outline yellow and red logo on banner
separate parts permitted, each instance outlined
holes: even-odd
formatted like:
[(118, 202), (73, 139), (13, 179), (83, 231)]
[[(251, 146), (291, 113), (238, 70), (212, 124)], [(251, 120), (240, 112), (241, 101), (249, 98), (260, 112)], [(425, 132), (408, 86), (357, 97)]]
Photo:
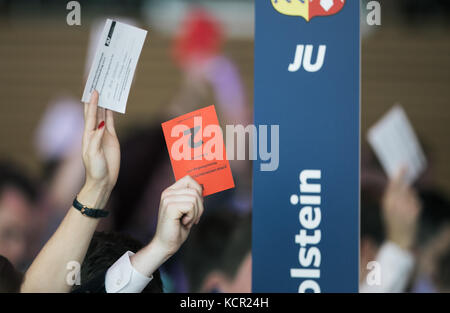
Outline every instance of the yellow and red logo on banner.
[(335, 14), (339, 12), (343, 7), (345, 3), (345, 0), (271, 0), (272, 4), (276, 11), (282, 14), (292, 16), (300, 16), (304, 18), (308, 23), (313, 17), (320, 16), (327, 16)]

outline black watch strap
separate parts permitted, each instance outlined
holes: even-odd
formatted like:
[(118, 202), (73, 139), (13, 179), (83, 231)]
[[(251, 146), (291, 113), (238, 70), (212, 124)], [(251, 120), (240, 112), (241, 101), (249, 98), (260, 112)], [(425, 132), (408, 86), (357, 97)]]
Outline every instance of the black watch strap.
[(75, 198), (73, 202), (73, 207), (80, 211), (83, 215), (94, 218), (100, 218), (107, 217), (109, 213), (108, 211), (100, 209), (97, 209), (89, 208), (83, 205)]

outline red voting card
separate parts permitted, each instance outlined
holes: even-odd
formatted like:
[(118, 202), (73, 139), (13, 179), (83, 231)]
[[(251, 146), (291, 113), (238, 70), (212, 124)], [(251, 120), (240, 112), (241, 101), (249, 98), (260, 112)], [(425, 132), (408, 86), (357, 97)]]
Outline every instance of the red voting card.
[(203, 196), (205, 196), (235, 187), (229, 163), (226, 157), (226, 154), (222, 131), (219, 124), (215, 108), (213, 105), (207, 107), (188, 113), (166, 122), (162, 123), (162, 127), (170, 157), (176, 181), (177, 180), (189, 174), (193, 178), (200, 184), (204, 186)]

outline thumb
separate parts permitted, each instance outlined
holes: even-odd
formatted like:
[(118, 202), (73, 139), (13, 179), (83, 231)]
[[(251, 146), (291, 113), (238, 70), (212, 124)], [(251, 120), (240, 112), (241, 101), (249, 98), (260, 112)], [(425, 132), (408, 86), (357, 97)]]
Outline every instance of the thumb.
[(191, 225), (192, 225), (193, 216), (190, 216), (186, 214), (182, 217), (181, 222), (183, 226), (187, 226), (187, 227)]

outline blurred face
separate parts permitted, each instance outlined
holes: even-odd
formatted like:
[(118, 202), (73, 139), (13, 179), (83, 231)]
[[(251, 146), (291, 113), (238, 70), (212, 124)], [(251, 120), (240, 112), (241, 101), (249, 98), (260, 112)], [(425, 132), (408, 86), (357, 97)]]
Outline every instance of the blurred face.
[(230, 279), (220, 272), (213, 272), (209, 274), (207, 278), (206, 278), (200, 291), (203, 292), (210, 292), (214, 290), (217, 292), (228, 293), (252, 293), (252, 255), (250, 251), (244, 259), (240, 265), (238, 269), (234, 278)]
[(8, 258), (16, 267), (23, 259), (26, 251), (27, 237), (27, 232), (30, 221), (31, 223), (30, 216), (31, 212), (30, 205), (22, 193), (13, 188), (6, 188), (0, 195), (0, 254)]

